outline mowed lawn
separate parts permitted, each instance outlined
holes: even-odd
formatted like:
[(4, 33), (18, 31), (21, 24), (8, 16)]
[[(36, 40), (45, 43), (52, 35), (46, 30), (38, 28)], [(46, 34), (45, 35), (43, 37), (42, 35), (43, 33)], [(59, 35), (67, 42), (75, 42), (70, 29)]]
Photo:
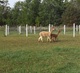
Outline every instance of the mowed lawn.
[(45, 38), (44, 41), (45, 42), (39, 42), (37, 41), (38, 37), (38, 35), (32, 35), (32, 34), (27, 37), (24, 36), (26, 35), (8, 36), (9, 37), (0, 36), (0, 73), (80, 73), (80, 35), (78, 35), (74, 38), (73, 39), (72, 35), (59, 35), (58, 40), (55, 42), (47, 42)]

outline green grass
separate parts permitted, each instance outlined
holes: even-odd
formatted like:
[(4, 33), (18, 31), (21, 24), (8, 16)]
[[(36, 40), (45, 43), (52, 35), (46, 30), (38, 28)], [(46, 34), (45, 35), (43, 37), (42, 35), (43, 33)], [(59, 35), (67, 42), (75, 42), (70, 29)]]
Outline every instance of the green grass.
[(32, 34), (27, 37), (24, 36), (26, 35), (9, 35), (8, 37), (0, 36), (0, 73), (80, 73), (80, 35), (77, 35), (76, 38), (73, 38), (72, 35), (59, 35), (58, 40), (56, 42), (52, 42), (52, 43), (46, 41), (46, 40), (45, 38), (43, 44), (42, 42), (38, 42), (37, 39), (38, 39), (38, 35), (32, 35)]

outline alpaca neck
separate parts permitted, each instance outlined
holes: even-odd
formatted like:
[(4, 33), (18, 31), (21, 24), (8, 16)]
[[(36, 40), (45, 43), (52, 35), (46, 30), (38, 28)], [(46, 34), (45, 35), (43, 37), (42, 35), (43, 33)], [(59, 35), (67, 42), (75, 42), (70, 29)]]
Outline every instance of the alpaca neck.
[(50, 33), (51, 34), (53, 30), (51, 30)]
[(50, 31), (50, 35), (54, 29), (54, 27), (52, 27)]

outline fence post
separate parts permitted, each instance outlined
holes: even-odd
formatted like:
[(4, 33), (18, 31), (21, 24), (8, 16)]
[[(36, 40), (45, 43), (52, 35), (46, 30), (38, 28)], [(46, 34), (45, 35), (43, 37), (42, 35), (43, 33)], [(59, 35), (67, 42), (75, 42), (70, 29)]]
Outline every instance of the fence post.
[(7, 36), (7, 25), (5, 25), (5, 36)]
[(21, 26), (19, 26), (19, 34), (21, 34)]
[(75, 23), (73, 23), (73, 37), (75, 37)]
[(36, 34), (35, 29), (36, 31), (35, 25), (34, 27), (34, 34)]
[(76, 25), (76, 32), (78, 32), (78, 25)]
[(28, 25), (26, 23), (26, 38), (28, 35)]
[(50, 23), (49, 25), (49, 33), (50, 31)]
[(32, 26), (30, 26), (30, 33), (32, 33)]
[(9, 26), (7, 26), (7, 33), (9, 36)]
[(66, 32), (66, 25), (64, 25), (64, 36)]
[(80, 33), (80, 24), (79, 26), (79, 35)]

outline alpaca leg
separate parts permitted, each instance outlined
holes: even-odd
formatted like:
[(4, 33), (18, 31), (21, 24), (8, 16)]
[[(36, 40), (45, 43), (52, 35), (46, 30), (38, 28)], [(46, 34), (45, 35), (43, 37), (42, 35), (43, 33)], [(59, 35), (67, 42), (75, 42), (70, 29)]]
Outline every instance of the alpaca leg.
[(49, 37), (47, 37), (47, 41), (49, 41)]
[(38, 40), (39, 42), (41, 39), (41, 37), (39, 37)]
[(43, 42), (43, 37), (42, 36), (40, 37), (42, 42)]
[(56, 40), (54, 39), (56, 38), (52, 37), (52, 41)]
[(47, 37), (47, 41), (51, 41), (50, 37)]
[(49, 37), (47, 37), (47, 41), (49, 41)]
[(47, 40), (48, 42), (48, 38), (47, 36)]
[(50, 43), (51, 41), (50, 36), (49, 38)]
[(42, 41), (43, 43), (43, 39), (41, 35), (38, 39), (38, 41)]

